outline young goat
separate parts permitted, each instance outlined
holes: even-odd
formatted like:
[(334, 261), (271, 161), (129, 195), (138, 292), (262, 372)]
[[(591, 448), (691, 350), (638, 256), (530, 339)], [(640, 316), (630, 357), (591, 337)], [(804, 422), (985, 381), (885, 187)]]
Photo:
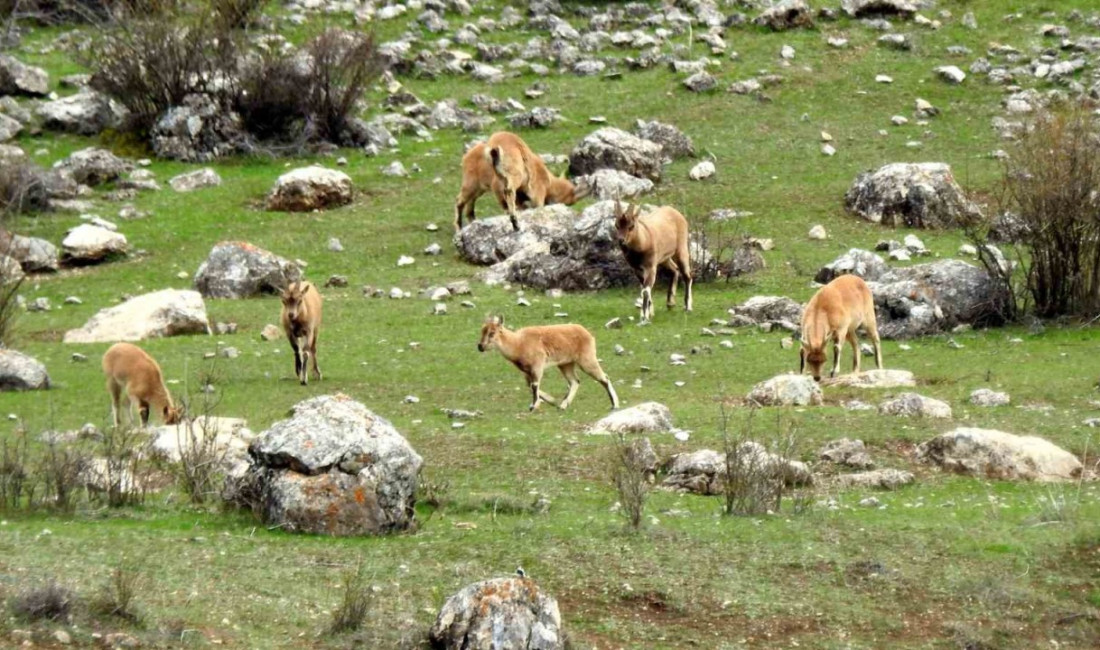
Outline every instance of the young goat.
[(106, 385), (112, 399), (112, 413), (115, 426), (121, 425), (120, 404), (123, 391), (126, 393), (131, 422), (133, 422), (133, 408), (135, 401), (138, 405), (142, 426), (148, 425), (151, 407), (155, 408), (166, 424), (174, 424), (180, 421), (182, 413), (180, 409), (175, 406), (163, 380), (161, 369), (155, 360), (142, 349), (130, 343), (120, 342), (110, 347), (104, 355), (102, 361), (102, 368), (107, 380)]
[(873, 344), (877, 368), (882, 369), (883, 363), (872, 294), (866, 283), (858, 275), (846, 274), (838, 277), (817, 291), (803, 311), (801, 327), (800, 365), (799, 375), (803, 373), (808, 364), (815, 381), (820, 381), (823, 366), (827, 358), (825, 346), (830, 337), (834, 343), (834, 363), (829, 377), (835, 377), (839, 369), (843, 341), (847, 340), (852, 346), (854, 358), (854, 372), (859, 372), (861, 355), (856, 330), (862, 325), (866, 330)]
[(655, 283), (658, 267), (664, 267), (672, 273), (667, 300), (668, 309), (674, 308), (676, 287), (681, 274), (685, 283), (685, 311), (692, 311), (693, 299), (692, 295), (693, 279), (690, 266), (688, 224), (686, 218), (674, 208), (664, 206), (644, 216), (639, 216), (640, 207), (628, 204), (626, 208), (616, 202), (616, 225), (617, 239), (627, 261), (642, 284), (642, 320), (651, 320), (653, 316), (652, 289)]
[(321, 323), (322, 309), (322, 298), (316, 287), (309, 282), (299, 281), (289, 285), (281, 294), (282, 306), (281, 322), (295, 355), (295, 372), (302, 385), (308, 385), (308, 363), (312, 359), (313, 372), (318, 380), (322, 380), (322, 374), (318, 366), (316, 349), (317, 339)]
[(535, 411), (542, 400), (554, 405), (556, 400), (539, 389), (544, 371), (547, 367), (557, 366), (569, 384), (568, 395), (560, 402), (560, 409), (566, 409), (574, 398), (580, 383), (576, 375), (576, 366), (604, 386), (615, 410), (619, 407), (619, 400), (610, 380), (602, 369), (597, 359), (595, 339), (583, 326), (572, 324), (528, 327), (513, 331), (504, 327), (503, 317), (491, 317), (484, 323), (477, 349), (482, 352), (496, 348), (525, 375), (532, 392), (532, 402), (528, 410)]
[[(525, 196), (530, 206), (535, 208), (552, 203), (572, 204), (588, 194), (587, 188), (577, 188), (568, 179), (552, 176), (541, 158), (531, 150), (519, 136), (509, 132), (497, 132), (491, 136), (485, 146), (486, 158), (499, 182), (499, 193), (494, 182), (493, 188), (511, 220), (514, 230), (518, 231), (517, 206), (522, 205), (521, 198)], [(463, 189), (466, 189), (466, 173), (475, 173), (464, 157), (464, 174)], [(456, 214), (459, 209), (456, 202)]]

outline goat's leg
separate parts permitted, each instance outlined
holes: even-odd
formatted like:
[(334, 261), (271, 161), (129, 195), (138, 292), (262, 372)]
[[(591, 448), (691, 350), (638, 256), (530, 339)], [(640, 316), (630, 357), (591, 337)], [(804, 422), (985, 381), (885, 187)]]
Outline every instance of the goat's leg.
[(309, 351), (312, 362), (312, 366), (314, 374), (317, 380), (321, 380), (323, 377), (318, 365), (316, 348), (317, 346), (317, 339), (318, 333), (315, 329), (311, 334), (310, 339)]
[(861, 351), (855, 329), (853, 326), (848, 332), (847, 339), (853, 351), (853, 373), (859, 373), (861, 365)]
[(514, 231), (518, 231), (520, 230), (516, 213), (517, 213), (517, 206), (516, 208), (517, 199), (516, 195), (517, 189), (509, 186), (505, 190), (505, 195), (507, 203), (507, 209)]
[(584, 358), (577, 360), (581, 369), (604, 387), (612, 403), (612, 409), (619, 409), (619, 399), (615, 391), (611, 381), (598, 362), (593, 352), (590, 358)]
[(839, 371), (840, 361), (843, 344), (847, 337), (847, 330), (842, 328), (834, 332), (833, 348), (834, 352), (834, 360), (832, 368), (830, 372), (830, 377), (836, 377)]
[(579, 386), (579, 380), (577, 379), (574, 362), (558, 366), (569, 386), (567, 396), (561, 401), (560, 408), (564, 411), (571, 403), (575, 396)]
[(112, 416), (115, 427), (120, 426), (120, 413), (121, 385), (116, 382), (112, 377), (107, 380), (107, 387), (112, 399)]
[(302, 361), (301, 352), (296, 337), (288, 333), (288, 338), (291, 347), (294, 353), (295, 369), (295, 377), (299, 379), (301, 375)]
[(672, 275), (667, 295), (666, 305), (667, 309), (672, 310), (675, 306), (675, 298), (676, 290), (680, 275), (679, 271), (675, 266), (670, 264), (665, 268), (668, 268)]
[(653, 316), (653, 312), (652, 289), (654, 285), (656, 277), (656, 267), (645, 268), (643, 283), (643, 308), (642, 320), (651, 320)]

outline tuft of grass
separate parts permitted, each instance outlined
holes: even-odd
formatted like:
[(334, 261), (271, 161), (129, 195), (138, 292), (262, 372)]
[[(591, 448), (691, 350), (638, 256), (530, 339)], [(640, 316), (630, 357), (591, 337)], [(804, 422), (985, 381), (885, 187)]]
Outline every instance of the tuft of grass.
[(124, 620), (132, 624), (141, 623), (141, 616), (136, 607), (136, 599), (144, 579), (142, 571), (135, 566), (120, 564), (113, 569), (107, 579), (103, 584), (98, 595), (91, 604), (92, 611), (102, 616)]
[(48, 621), (60, 621), (67, 620), (71, 615), (76, 598), (75, 594), (71, 590), (55, 581), (51, 580), (45, 584), (30, 587), (21, 591), (11, 599), (10, 608), (13, 615), (19, 619), (27, 622)]
[(360, 630), (364, 625), (374, 603), (374, 596), (371, 586), (368, 582), (363, 558), (359, 558), (354, 568), (345, 572), (344, 576), (340, 602), (332, 614), (332, 620), (326, 631), (328, 635), (336, 635)]

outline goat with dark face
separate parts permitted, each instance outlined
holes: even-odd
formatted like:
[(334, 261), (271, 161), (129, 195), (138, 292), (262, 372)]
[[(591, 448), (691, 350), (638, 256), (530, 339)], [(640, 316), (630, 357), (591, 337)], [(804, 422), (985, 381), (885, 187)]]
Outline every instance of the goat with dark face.
[(314, 374), (319, 381), (323, 377), (318, 365), (316, 347), (321, 321), (322, 298), (315, 286), (305, 281), (293, 282), (281, 292), (282, 307), (281, 322), (295, 356), (295, 375), (303, 386), (308, 384), (308, 365), (311, 359)]
[(616, 237), (627, 262), (634, 271), (642, 286), (642, 298), (641, 319), (652, 320), (653, 313), (652, 289), (656, 280), (658, 268), (664, 267), (672, 273), (667, 300), (668, 309), (674, 308), (676, 287), (681, 275), (685, 283), (685, 311), (692, 312), (692, 298), (693, 278), (690, 265), (688, 224), (686, 218), (672, 207), (663, 206), (645, 215), (640, 215), (640, 206), (628, 204), (625, 208), (616, 202)]
[(848, 341), (853, 349), (853, 371), (858, 373), (860, 369), (860, 351), (856, 330), (861, 326), (865, 328), (873, 344), (877, 368), (883, 368), (881, 348), (872, 294), (868, 286), (859, 276), (848, 274), (838, 277), (815, 293), (803, 311), (801, 329), (800, 364), (799, 374), (805, 372), (807, 365), (815, 381), (820, 381), (827, 356), (825, 347), (829, 339), (833, 339), (834, 361), (829, 377), (835, 377), (839, 369), (841, 349), (844, 341)]

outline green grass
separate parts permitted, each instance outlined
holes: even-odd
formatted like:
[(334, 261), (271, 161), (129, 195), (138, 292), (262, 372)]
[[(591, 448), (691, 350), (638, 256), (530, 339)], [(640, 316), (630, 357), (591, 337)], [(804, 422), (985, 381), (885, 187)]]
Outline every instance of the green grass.
[[(756, 382), (797, 367), (797, 354), (780, 346), (781, 334), (739, 329), (727, 350), (699, 332), (732, 305), (758, 293), (809, 299), (814, 271), (846, 250), (905, 235), (846, 216), (841, 197), (857, 173), (892, 161), (946, 161), (967, 190), (990, 193), (1001, 172), (987, 154), (1003, 146), (990, 125), (1004, 91), (971, 76), (961, 88), (939, 83), (931, 69), (946, 62), (965, 67), (994, 40), (1027, 49), (1041, 44), (1037, 26), (1092, 5), (1084, 0), (1033, 4), (975, 0), (938, 3), (956, 15), (939, 31), (899, 24), (918, 45), (912, 54), (885, 50), (856, 22), (821, 23), (817, 30), (772, 35), (754, 28), (731, 28), (725, 38), (741, 57), (714, 70), (723, 86), (766, 69), (786, 77), (765, 103), (721, 92), (694, 96), (666, 69), (625, 74), (621, 81), (551, 75), (539, 105), (560, 107), (568, 121), (522, 135), (539, 152), (568, 153), (598, 113), (626, 129), (639, 117), (677, 123), (718, 163), (714, 182), (687, 181), (692, 160), (673, 163), (651, 201), (675, 205), (694, 222), (720, 206), (752, 211), (738, 223), (750, 235), (775, 239), (766, 270), (743, 281), (697, 286), (695, 313), (659, 312), (653, 325), (604, 331), (604, 321), (634, 316), (635, 287), (553, 299), (527, 290), (532, 307), (515, 307), (516, 291), (473, 284), (475, 310), (452, 303), (447, 317), (431, 317), (429, 300), (364, 299), (361, 285), (416, 290), (477, 274), (454, 254), (449, 232), (464, 134), (440, 130), (429, 143), (401, 137), (400, 152), (370, 159), (350, 149), (333, 155), (346, 155), (358, 195), (352, 206), (317, 214), (268, 214), (257, 207), (279, 173), (314, 159), (242, 159), (216, 163), (224, 185), (190, 194), (144, 193), (133, 204), (152, 216), (119, 225), (141, 255), (124, 262), (30, 279), (25, 297), (48, 296), (55, 309), (21, 317), (16, 347), (46, 363), (56, 388), (40, 394), (0, 394), (0, 414), (12, 414), (34, 431), (106, 423), (110, 407), (97, 361), (107, 345), (62, 345), (59, 337), (123, 295), (185, 286), (216, 241), (237, 238), (308, 263), (307, 277), (319, 282), (336, 273), (349, 276), (349, 288), (325, 290), (325, 322), (318, 349), (326, 380), (299, 387), (285, 341), (262, 342), (258, 331), (280, 315), (277, 299), (206, 302), (211, 321), (238, 322), (236, 335), (146, 341), (176, 391), (196, 380), (206, 354), (224, 343), (243, 353), (221, 363), (219, 415), (242, 417), (260, 432), (308, 396), (343, 391), (391, 420), (425, 458), (425, 480), (449, 483), (440, 511), (421, 504), (417, 532), (379, 539), (338, 539), (290, 535), (266, 528), (248, 514), (191, 508), (172, 490), (154, 495), (141, 507), (109, 511), (84, 503), (73, 516), (8, 513), (0, 527), (0, 591), (5, 596), (52, 577), (91, 597), (115, 567), (140, 565), (146, 586), (136, 600), (146, 625), (138, 628), (81, 613), (70, 630), (81, 644), (93, 633), (122, 629), (155, 646), (344, 647), (356, 639), (323, 637), (345, 573), (361, 558), (380, 593), (362, 645), (399, 648), (420, 642), (444, 598), (469, 582), (523, 568), (558, 600), (576, 647), (684, 648), (688, 647), (951, 648), (970, 642), (997, 648), (1095, 647), (1099, 640), (1098, 487), (1012, 484), (946, 476), (911, 463), (912, 446), (954, 426), (980, 426), (1042, 436), (1091, 460), (1099, 444), (1083, 420), (1097, 415), (1096, 328), (1051, 324), (1039, 335), (1018, 327), (953, 334), (963, 349), (948, 348), (946, 336), (885, 343), (886, 364), (916, 372), (921, 393), (953, 404), (953, 422), (891, 419), (839, 407), (850, 398), (876, 403), (895, 392), (827, 389), (825, 407), (764, 412), (754, 420), (758, 433), (793, 428), (801, 458), (811, 461), (824, 441), (844, 436), (863, 438), (879, 466), (907, 468), (919, 474), (916, 486), (878, 496), (884, 509), (860, 508), (864, 492), (820, 493), (810, 514), (722, 518), (720, 499), (653, 492), (642, 534), (625, 533), (605, 464), (610, 442), (582, 431), (607, 411), (604, 391), (586, 378), (570, 411), (525, 412), (528, 393), (521, 376), (496, 353), (476, 353), (478, 330), (486, 312), (504, 313), (513, 326), (551, 322), (559, 310), (596, 333), (603, 362), (626, 406), (653, 399), (668, 404), (691, 440), (653, 439), (658, 456), (720, 445), (719, 404), (736, 404)], [(425, 102), (483, 92), (519, 98), (535, 78), (529, 75), (488, 88), (464, 79), (401, 80)], [(43, 165), (99, 140), (44, 134), (18, 142)], [(14, 231), (58, 241), (77, 216), (47, 214), (16, 219)], [(890, 126), (891, 114), (910, 115), (917, 96), (944, 110), (926, 125)], [(972, 408), (965, 398), (979, 386), (1008, 391), (1012, 407)], [(950, 257), (964, 238), (958, 232), (919, 232), (938, 256)], [(61, 75), (78, 69), (57, 51), (25, 58)], [(485, 415), (453, 430), (441, 407), (480, 409)], [(1054, 493), (1072, 504), (1061, 521), (1043, 522), (1044, 501)], [(423, 168), (407, 180), (383, 177), (379, 169), (394, 159)], [(151, 168), (162, 182), (193, 165), (156, 161)], [(32, 51), (57, 35), (57, 30), (32, 30), (24, 44)], [(822, 129), (836, 138), (837, 157), (819, 154)], [(824, 43), (832, 33), (850, 37), (849, 49), (833, 50)], [(792, 68), (778, 65), (783, 43), (798, 50)], [(964, 30), (956, 18), (973, 10), (982, 30)], [(818, 222), (830, 232), (827, 241), (809, 241), (805, 233)], [(957, 59), (944, 51), (949, 44), (966, 44), (975, 54)], [(113, 219), (120, 205), (97, 200), (96, 214)], [(553, 501), (549, 513), (537, 515), (530, 506), (541, 495)], [(390, 21), (379, 32), (385, 39), (400, 35), (402, 21)], [(445, 246), (439, 259), (418, 254), (433, 241)], [(493, 9), (480, 5), (472, 18), (446, 16), (455, 27)], [(553, 373), (543, 387), (560, 394), (565, 384)], [(4, 618), (0, 636), (28, 625)], [(671, 352), (689, 355), (685, 366), (669, 366)], [(341, 238), (345, 252), (327, 251), (329, 236)], [(748, 414), (735, 406), (732, 427), (741, 426)], [(395, 267), (404, 253), (418, 258), (412, 267)], [(877, 72), (893, 76), (893, 85), (874, 84)], [(1026, 17), (1012, 23), (1000, 18), (1017, 9)], [(0, 426), (0, 437), (11, 437), (15, 422)], [(61, 305), (72, 294), (84, 304)]]

